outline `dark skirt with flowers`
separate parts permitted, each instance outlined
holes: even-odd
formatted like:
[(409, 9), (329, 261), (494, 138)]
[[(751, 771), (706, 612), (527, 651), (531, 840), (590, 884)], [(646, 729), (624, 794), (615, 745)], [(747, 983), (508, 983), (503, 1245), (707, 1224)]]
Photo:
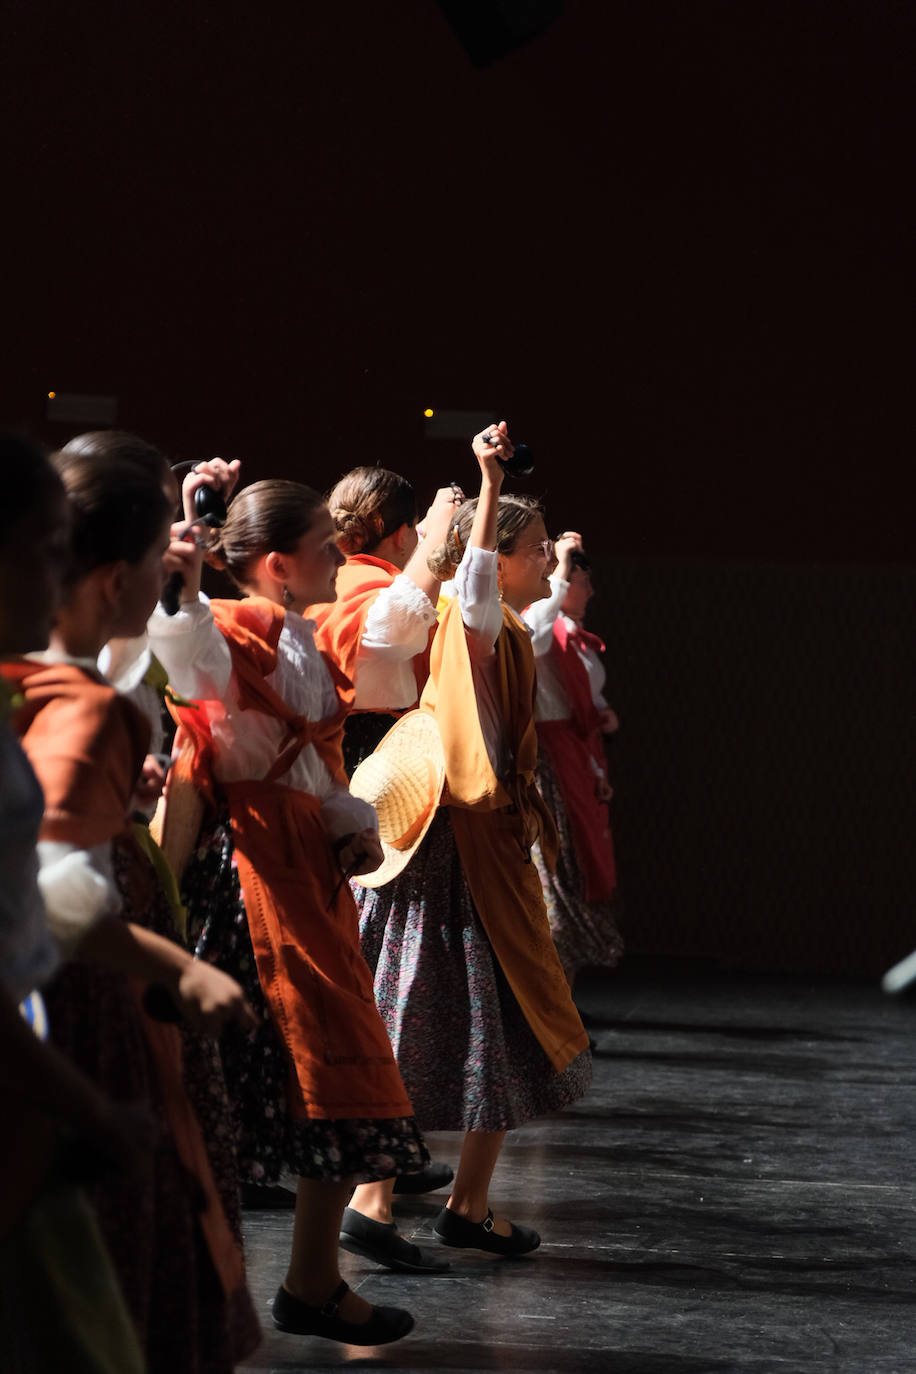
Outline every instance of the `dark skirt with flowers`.
[(347, 776), (351, 777), (357, 766), (369, 755), (373, 752), (381, 740), (393, 726), (399, 717), (396, 713), (356, 710), (345, 719), (342, 747), (344, 765)]
[(362, 950), (374, 973), (376, 1001), (391, 1037), (398, 1065), (422, 1129), (499, 1131), (558, 1110), (583, 1096), (591, 1081), (591, 1056), (586, 1050), (558, 1074), (530, 1028), (494, 954), (478, 916), (461, 865), (447, 807), (440, 809), (410, 864), (395, 880), (376, 891), (352, 884), (360, 914)]
[(256, 1184), (275, 1184), (285, 1171), (312, 1179), (370, 1181), (420, 1170), (429, 1158), (414, 1118), (302, 1119), (289, 1113), (288, 1094), (292, 1071), (290, 1057), (270, 1013), (259, 980), (233, 848), (228, 812), (206, 819), (182, 881), (182, 899), (188, 910), (188, 938), (195, 955), (221, 968), (239, 982), (259, 1021), (253, 1033), (229, 1026), (219, 1042), (234, 1118), (240, 1180)]
[(555, 873), (547, 871), (538, 847), (534, 847), (533, 856), (538, 868), (554, 942), (563, 967), (569, 978), (587, 967), (610, 969), (620, 963), (624, 950), (624, 943), (616, 920), (617, 904), (615, 897), (597, 902), (589, 902), (585, 896), (583, 873), (576, 857), (575, 842), (565, 802), (548, 755), (541, 747), (536, 776), (538, 788), (557, 825), (559, 844)]

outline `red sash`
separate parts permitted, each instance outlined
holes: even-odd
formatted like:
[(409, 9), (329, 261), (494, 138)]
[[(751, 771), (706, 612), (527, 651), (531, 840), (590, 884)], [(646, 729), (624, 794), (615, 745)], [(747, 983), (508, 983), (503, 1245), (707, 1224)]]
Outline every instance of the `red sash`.
[(597, 799), (595, 764), (605, 773), (606, 766), (598, 711), (594, 704), (587, 670), (577, 650), (577, 643), (601, 653), (606, 647), (598, 637), (581, 630), (569, 632), (562, 617), (558, 616), (554, 625), (554, 642), (550, 653), (570, 701), (571, 719), (537, 722), (539, 741), (549, 757), (570, 821), (576, 858), (583, 876), (586, 901), (595, 902), (609, 900), (616, 888), (616, 866), (607, 804)]

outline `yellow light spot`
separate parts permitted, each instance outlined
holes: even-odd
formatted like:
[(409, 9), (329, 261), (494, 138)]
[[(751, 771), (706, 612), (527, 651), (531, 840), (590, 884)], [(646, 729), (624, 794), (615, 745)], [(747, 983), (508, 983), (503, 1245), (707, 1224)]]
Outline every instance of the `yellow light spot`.
[(424, 415), (426, 418), (430, 418), (434, 416), (434, 411), (432, 408), (428, 408), (424, 410)]
[(54, 391), (49, 391), (47, 394), (49, 399), (54, 399), (56, 396), (56, 392)]

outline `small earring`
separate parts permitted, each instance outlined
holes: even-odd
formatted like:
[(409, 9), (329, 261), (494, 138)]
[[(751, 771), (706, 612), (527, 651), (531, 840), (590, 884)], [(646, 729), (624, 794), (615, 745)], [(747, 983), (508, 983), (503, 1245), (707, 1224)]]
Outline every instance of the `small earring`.
[(283, 583), (281, 596), (284, 607), (289, 608), (293, 602), (293, 597), (285, 583), (284, 585)]

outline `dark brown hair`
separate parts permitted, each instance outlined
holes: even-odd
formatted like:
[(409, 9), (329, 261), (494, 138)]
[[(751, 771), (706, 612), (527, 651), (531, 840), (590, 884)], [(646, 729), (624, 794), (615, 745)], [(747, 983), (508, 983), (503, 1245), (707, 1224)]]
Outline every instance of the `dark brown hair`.
[(121, 561), (135, 564), (142, 559), (161, 532), (172, 510), (163, 492), (160, 472), (119, 455), (116, 450), (106, 453), (72, 450), (69, 445), (51, 457), (66, 490), (72, 516), (70, 558), (66, 581), (70, 587), (98, 567)]
[(302, 537), (313, 525), (317, 514), (325, 505), (324, 497), (305, 484), (279, 479), (269, 479), (257, 482), (239, 491), (229, 505), (227, 519), (222, 528), (213, 532), (208, 547), (207, 561), (213, 566), (226, 571), (240, 588), (245, 589), (255, 562), (269, 552), (293, 553)]
[[(427, 562), (432, 574), (443, 581), (451, 578), (461, 561), (470, 535), (477, 506), (477, 498), (473, 498), (456, 507), (445, 542), (430, 553)], [(510, 554), (515, 551), (519, 537), (536, 516), (543, 513), (543, 508), (536, 498), (516, 495), (499, 497), (497, 517), (497, 553)]]
[(417, 518), (416, 498), (411, 484), (404, 478), (382, 467), (362, 466), (354, 469), (339, 480), (329, 494), (328, 505), (337, 530), (339, 547), (344, 554), (370, 553), (387, 537), (406, 524), (413, 524)]
[(120, 460), (133, 461), (152, 471), (161, 478), (171, 471), (166, 457), (155, 445), (129, 432), (116, 430), (102, 430), (87, 432), (74, 437), (61, 449), (59, 453), (89, 455), (101, 459), (116, 458)]

